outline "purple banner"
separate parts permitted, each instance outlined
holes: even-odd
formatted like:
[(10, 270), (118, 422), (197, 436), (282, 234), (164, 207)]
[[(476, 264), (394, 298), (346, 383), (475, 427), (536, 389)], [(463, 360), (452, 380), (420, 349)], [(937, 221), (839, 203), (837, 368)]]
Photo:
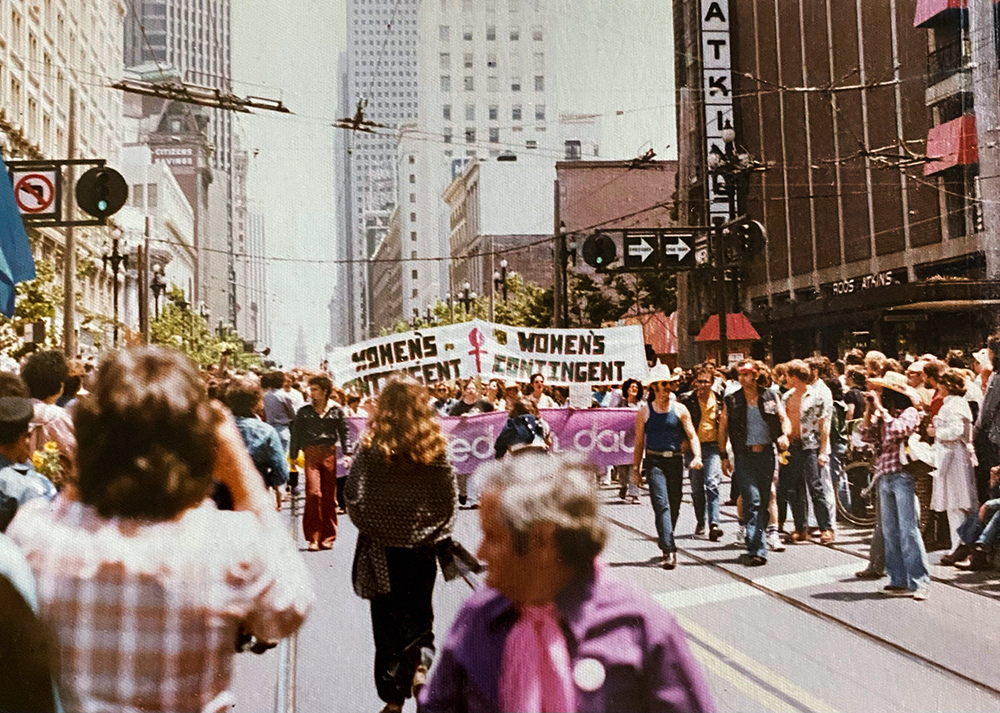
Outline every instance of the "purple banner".
[[(578, 453), (601, 467), (632, 463), (634, 443), (634, 427), (636, 411), (629, 409), (541, 409), (541, 417), (551, 427), (553, 453)], [(480, 464), (495, 459), (494, 445), (507, 420), (507, 412), (495, 412), (461, 417), (441, 417), (441, 424), (448, 441), (450, 458), (457, 474), (472, 474)], [(362, 417), (349, 417), (351, 443), (356, 443), (363, 430), (366, 419)]]

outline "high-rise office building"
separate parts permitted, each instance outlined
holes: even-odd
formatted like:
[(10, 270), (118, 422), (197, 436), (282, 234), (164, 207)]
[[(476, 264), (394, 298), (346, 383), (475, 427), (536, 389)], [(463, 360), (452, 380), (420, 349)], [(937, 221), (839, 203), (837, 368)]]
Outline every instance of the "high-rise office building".
[[(124, 35), (124, 59), (126, 68), (154, 65), (177, 72), (183, 82), (232, 92), (231, 0), (131, 0)], [(224, 199), (210, 211), (213, 228), (199, 238), (198, 283), (200, 289), (196, 299), (208, 308), (213, 322), (221, 321), (235, 329), (239, 326), (238, 314), (245, 306), (237, 302), (237, 283), (236, 244), (240, 238), (237, 225), (241, 219), (233, 206), (245, 205), (245, 198), (234, 194), (234, 185), (243, 191), (244, 180), (234, 177), (233, 117), (231, 112), (212, 108), (205, 131), (212, 151), (211, 162), (218, 182), (224, 186)], [(219, 255), (224, 256), (225, 266), (219, 265)]]
[(442, 195), (454, 177), (460, 174), (466, 162), (474, 158), (489, 160), (509, 151), (520, 161), (555, 161), (564, 157), (563, 133), (556, 104), (554, 62), (550, 56), (549, 7), (545, 0), (438, 0), (421, 3), (419, 12), (418, 83), (420, 88), (417, 125), (403, 128), (397, 179), (401, 221), (403, 270), (403, 306), (405, 318), (447, 296), (450, 290), (449, 259), (440, 259), (450, 254), (449, 214)]
[[(231, 0), (131, 0), (125, 21), (124, 46), (124, 66), (131, 67), (151, 62), (171, 67), (179, 71), (184, 82), (232, 91)], [(212, 113), (209, 138), (215, 149), (213, 161), (215, 168), (228, 171), (232, 158), (232, 116), (230, 112), (215, 109)]]
[(341, 303), (341, 317), (331, 327), (331, 345), (338, 346), (366, 338), (372, 322), (367, 260), (371, 257), (388, 227), (388, 218), (395, 203), (396, 127), (415, 118), (417, 114), (417, 20), (418, 0), (350, 0), (347, 4), (347, 49), (339, 63), (340, 93), (338, 105), (342, 116), (354, 116), (360, 101), (365, 101), (364, 112), (366, 119), (386, 126), (373, 133), (342, 131), (337, 137), (338, 169), (337, 185), (338, 215), (337, 257), (342, 267), (338, 272), (337, 291), (346, 297)]

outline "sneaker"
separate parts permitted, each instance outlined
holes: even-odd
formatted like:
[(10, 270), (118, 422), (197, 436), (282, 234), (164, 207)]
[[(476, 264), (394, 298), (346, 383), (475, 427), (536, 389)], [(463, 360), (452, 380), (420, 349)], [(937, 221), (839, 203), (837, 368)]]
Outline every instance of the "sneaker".
[(738, 561), (741, 564), (748, 567), (756, 567), (766, 565), (767, 559), (764, 557), (747, 553), (744, 553), (739, 556)]
[(319, 551), (320, 547), (319, 542), (312, 541), (307, 544), (307, 550), (312, 552)]
[(711, 541), (716, 542), (722, 538), (724, 532), (720, 526), (714, 523), (713, 523), (709, 529), (709, 538)]
[(739, 546), (744, 546), (746, 538), (746, 534), (745, 527), (740, 526), (736, 534), (736, 541)]
[(698, 523), (694, 532), (695, 536), (700, 537), (705, 535), (705, 523)]
[(900, 585), (894, 585), (890, 584), (883, 587), (883, 593), (888, 596), (910, 596), (911, 592), (908, 587)]
[(786, 546), (782, 541), (780, 535), (776, 532), (772, 532), (767, 535), (767, 545), (769, 550), (776, 552), (782, 552), (786, 551)]
[(913, 599), (917, 601), (925, 601), (928, 597), (928, 589), (925, 587), (921, 587), (913, 592)]
[(664, 553), (664, 556), (662, 564), (662, 568), (668, 570), (672, 570), (676, 568), (677, 562), (677, 558), (675, 552)]

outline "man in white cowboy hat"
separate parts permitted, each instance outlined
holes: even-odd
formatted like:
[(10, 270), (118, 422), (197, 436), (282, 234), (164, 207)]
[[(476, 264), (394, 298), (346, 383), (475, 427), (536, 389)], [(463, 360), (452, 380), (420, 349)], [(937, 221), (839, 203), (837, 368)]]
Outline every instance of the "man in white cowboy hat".
[[(782, 451), (789, 449), (788, 437), (791, 426), (780, 398), (775, 392), (759, 387), (762, 364), (751, 359), (744, 359), (736, 366), (741, 388), (724, 398), (724, 408), (718, 431), (718, 445), (724, 473), (732, 475), (742, 497), (742, 523), (745, 528), (745, 543), (747, 551), (740, 559), (746, 566), (761, 566), (767, 563), (766, 533), (769, 522), (769, 505), (775, 468), (775, 444)], [(735, 467), (728, 462), (727, 442), (731, 443), (735, 458)]]
[(930, 580), (927, 557), (919, 528), (919, 510), (916, 501), (913, 476), (904, 469), (900, 460), (900, 447), (919, 427), (921, 420), (919, 406), (922, 402), (919, 392), (907, 383), (906, 375), (896, 372), (887, 372), (883, 377), (868, 379), (868, 385), (874, 388), (866, 393), (866, 408), (860, 432), (863, 439), (874, 445), (877, 454), (875, 474), (879, 489), (879, 508), (885, 554), (885, 568), (891, 581), (883, 590), (891, 596), (909, 595), (918, 600), (926, 599)]
[(682, 500), (683, 478), (683, 460), (682, 445), (685, 437), (691, 442), (692, 458), (689, 467), (694, 470), (702, 468), (700, 443), (688, 409), (674, 398), (673, 392), (683, 373), (679, 368), (672, 373), (666, 365), (658, 364), (649, 371), (649, 387), (655, 397), (652, 402), (643, 401), (636, 416), (634, 455), (633, 459), (636, 472), (644, 467), (649, 488), (659, 545), (663, 555), (662, 567), (673, 570), (676, 566), (676, 549), (674, 534)]

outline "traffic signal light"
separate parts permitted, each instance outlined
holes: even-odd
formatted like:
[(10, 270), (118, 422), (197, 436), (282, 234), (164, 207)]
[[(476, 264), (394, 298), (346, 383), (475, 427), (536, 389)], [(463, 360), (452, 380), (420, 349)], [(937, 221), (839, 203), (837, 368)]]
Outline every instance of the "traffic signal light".
[(590, 236), (585, 240), (582, 249), (582, 254), (584, 262), (588, 265), (595, 268), (605, 268), (615, 261), (617, 257), (617, 250), (616, 245), (613, 239), (607, 235), (598, 233)]
[(107, 167), (97, 167), (89, 170), (77, 181), (75, 193), (77, 205), (85, 212), (97, 218), (103, 219), (118, 212), (124, 205), (128, 197), (128, 185), (120, 173)]

